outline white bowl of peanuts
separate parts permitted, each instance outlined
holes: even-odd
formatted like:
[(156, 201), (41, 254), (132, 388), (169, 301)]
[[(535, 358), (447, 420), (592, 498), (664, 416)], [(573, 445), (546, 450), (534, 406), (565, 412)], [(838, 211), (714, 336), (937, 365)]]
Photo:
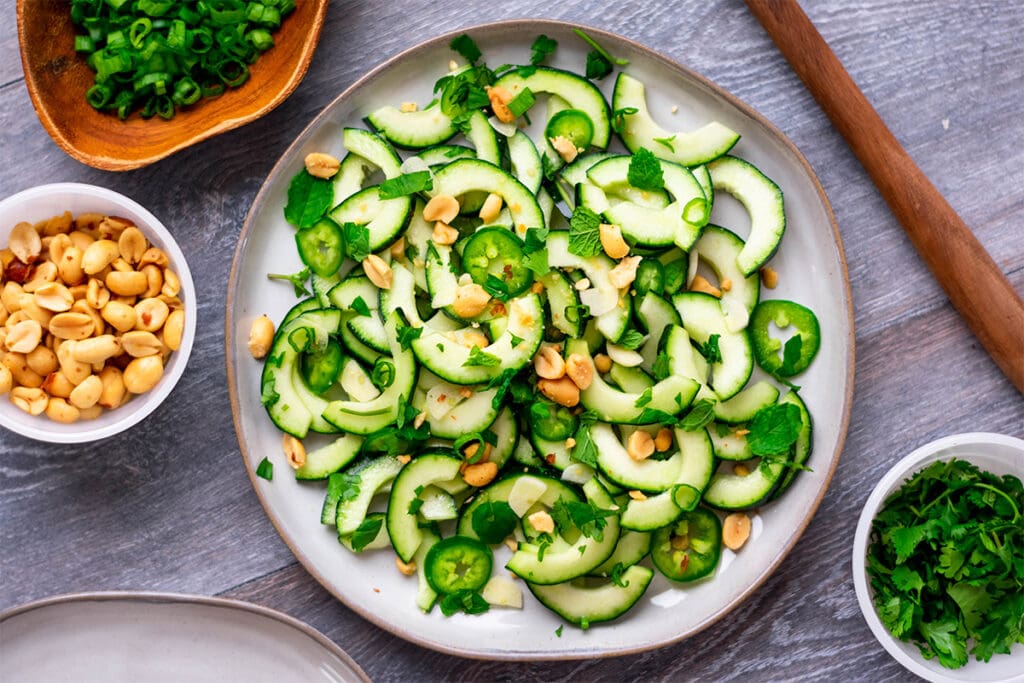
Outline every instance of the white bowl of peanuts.
[(139, 423), (168, 396), (185, 369), (195, 335), (196, 307), (194, 285), (182, 252), (162, 223), (138, 203), (114, 191), (86, 184), (62, 183), (34, 187), (0, 201), (0, 426), (36, 440), (60, 443), (80, 443), (109, 437)]

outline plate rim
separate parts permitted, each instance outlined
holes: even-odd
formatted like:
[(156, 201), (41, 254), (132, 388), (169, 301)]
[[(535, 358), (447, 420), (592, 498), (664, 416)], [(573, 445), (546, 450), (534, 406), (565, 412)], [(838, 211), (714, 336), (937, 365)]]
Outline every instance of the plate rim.
[[(787, 135), (753, 107), (698, 72), (635, 40), (614, 32), (580, 23), (549, 19), (517, 18), (462, 26), (420, 42), (386, 59), (359, 77), (322, 108), (281, 154), (265, 178), (245, 217), (232, 260), (225, 303), (225, 357), (232, 417), (241, 456), (252, 487), (277, 534), (308, 573), (344, 606), (376, 626), (407, 641), (437, 652), (475, 660), (530, 661), (563, 661), (633, 655), (673, 645), (696, 635), (715, 624), (740, 606), (771, 577), (793, 549), (813, 519), (831, 483), (843, 451), (852, 411), (855, 359), (855, 324), (851, 286), (844, 247), (833, 209), (817, 175), (806, 158)], [(623, 43), (682, 78), (687, 79), (725, 101), (759, 126), (776, 142), (781, 144), (799, 165), (811, 183), (827, 216), (837, 250), (841, 274), (843, 300), (848, 329), (845, 375), (846, 389), (842, 397), (836, 445), (820, 488), (808, 507), (804, 516), (769, 565), (733, 600), (691, 629), (664, 640), (629, 647), (571, 650), (552, 653), (465, 650), (425, 639), (350, 602), (334, 590), (326, 578), (283, 532), (279, 517), (270, 507), (260, 487), (243, 438), (240, 400), (236, 389), (238, 377), (232, 352), (235, 342), (233, 306), (238, 285), (237, 272), (255, 217), (263, 207), (269, 193), (268, 180), (282, 172), (286, 162), (320, 127), (340, 102), (348, 98), (384, 73), (417, 53), (432, 49), (464, 33), (497, 32), (503, 29), (522, 29), (527, 26), (537, 29), (567, 31), (580, 29), (596, 39)]]
[(290, 627), (310, 638), (344, 663), (365, 683), (371, 683), (371, 679), (347, 652), (320, 631), (309, 624), (281, 611), (262, 605), (238, 599), (195, 594), (153, 591), (91, 591), (54, 595), (38, 599), (0, 611), (0, 625), (9, 620), (28, 613), (61, 605), (88, 603), (122, 602), (213, 607), (244, 612), (273, 620)]

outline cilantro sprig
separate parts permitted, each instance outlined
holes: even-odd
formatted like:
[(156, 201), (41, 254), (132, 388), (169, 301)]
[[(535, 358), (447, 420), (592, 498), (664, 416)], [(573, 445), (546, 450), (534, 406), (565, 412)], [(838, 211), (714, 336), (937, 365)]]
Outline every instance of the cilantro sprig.
[(1014, 645), (1024, 644), (1024, 528), (1021, 512), (1024, 508), (1024, 485), (1018, 477), (1007, 475), (1002, 477), (983, 471), (965, 460), (938, 461), (919, 471), (886, 501), (873, 522), (867, 557), (867, 573), (875, 595), (875, 607), (885, 627), (897, 638), (914, 643), (926, 659), (936, 658), (947, 669), (966, 666), (970, 655), (987, 662), (996, 654), (1008, 654)]

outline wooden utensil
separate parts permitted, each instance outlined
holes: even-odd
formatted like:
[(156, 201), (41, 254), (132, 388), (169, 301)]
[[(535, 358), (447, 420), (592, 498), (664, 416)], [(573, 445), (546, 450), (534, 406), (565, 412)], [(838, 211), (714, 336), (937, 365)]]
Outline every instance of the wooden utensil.
[(975, 236), (904, 150), (795, 0), (744, 0), (863, 165), (927, 266), (978, 340), (1018, 390), (1024, 394), (1024, 302)]
[(114, 114), (98, 112), (85, 101), (85, 92), (93, 83), (93, 72), (74, 50), (75, 28), (71, 22), (69, 4), (66, 0), (17, 0), (17, 19), (20, 50), (27, 88), (33, 105), (46, 131), (66, 153), (87, 165), (106, 170), (127, 170), (142, 167), (198, 142), (248, 123), (274, 109), (295, 89), (306, 72), (316, 46), (329, 0), (303, 0), (274, 33), (275, 45), (252, 64), (249, 80), (240, 87), (228, 89), (222, 96), (204, 100), (178, 113), (170, 120), (155, 118), (145, 121), (135, 114), (123, 122)]

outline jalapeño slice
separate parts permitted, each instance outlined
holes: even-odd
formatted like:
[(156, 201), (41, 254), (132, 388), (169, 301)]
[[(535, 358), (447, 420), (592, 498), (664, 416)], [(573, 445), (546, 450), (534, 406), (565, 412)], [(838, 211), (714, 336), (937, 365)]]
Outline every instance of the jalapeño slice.
[(550, 139), (560, 137), (567, 139), (579, 150), (586, 150), (590, 145), (593, 139), (594, 129), (593, 123), (586, 113), (577, 109), (567, 109), (558, 112), (548, 121), (545, 131), (545, 138)]
[(462, 255), (463, 266), (474, 282), (482, 286), (494, 295), (496, 290), (509, 297), (513, 297), (525, 291), (533, 283), (533, 272), (524, 265), (523, 242), (506, 227), (488, 227), (479, 230), (467, 239)]
[[(784, 300), (764, 300), (757, 304), (750, 316), (748, 331), (757, 364), (771, 374), (783, 377), (791, 377), (804, 371), (810, 364), (820, 347), (820, 326), (815, 314), (809, 309), (795, 302)], [(795, 333), (787, 340), (784, 348), (781, 341), (771, 336), (769, 328), (772, 322), (787, 335), (789, 327), (795, 328)]]
[(644, 258), (639, 265), (634, 285), (638, 297), (641, 297), (649, 291), (660, 296), (664, 289), (664, 284), (665, 276), (663, 267), (661, 263), (653, 258)]
[(682, 582), (691, 581), (707, 576), (715, 570), (721, 553), (722, 537), (721, 524), (717, 516), (707, 508), (697, 507), (691, 511), (683, 513), (681, 517), (671, 524), (655, 531), (653, 536), (651, 554), (654, 565), (669, 579)]
[(430, 586), (439, 593), (449, 594), (465, 590), (473, 592), (483, 587), (489, 579), (492, 571), (493, 558), (490, 548), (482, 542), (472, 538), (457, 535), (438, 541), (428, 552), (424, 561), (425, 576)]
[(530, 405), (529, 418), (530, 427), (540, 438), (551, 441), (561, 441), (573, 436), (578, 426), (578, 419), (569, 408), (544, 400), (539, 400)]
[(330, 338), (322, 349), (315, 351), (308, 351), (302, 355), (300, 362), (302, 376), (309, 388), (316, 394), (322, 394), (334, 385), (341, 373), (344, 354), (340, 345), (336, 340)]
[(320, 277), (330, 277), (337, 273), (344, 259), (344, 240), (341, 228), (332, 220), (328, 218), (323, 218), (310, 227), (299, 230), (295, 236), (298, 251), (301, 261)]

